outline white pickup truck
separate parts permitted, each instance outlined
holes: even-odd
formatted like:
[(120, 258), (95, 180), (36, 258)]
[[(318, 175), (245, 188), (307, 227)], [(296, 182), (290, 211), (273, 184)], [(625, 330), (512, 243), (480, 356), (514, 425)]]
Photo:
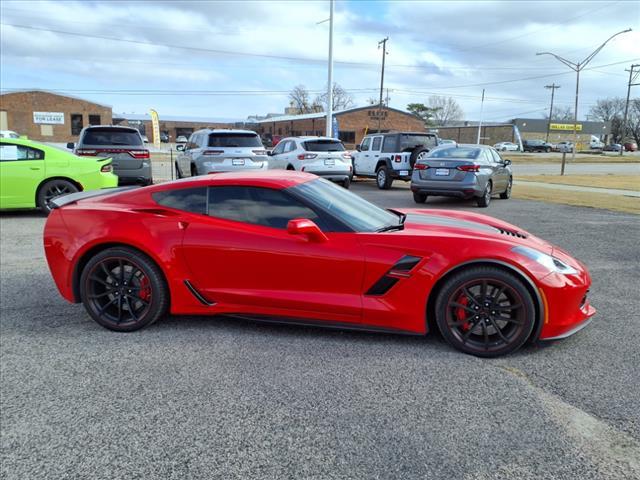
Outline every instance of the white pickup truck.
[(438, 137), (435, 133), (412, 132), (396, 132), (394, 133), (386, 133), (370, 134), (366, 136), (353, 154), (353, 165), (354, 175), (361, 177), (375, 177), (378, 188), (383, 189), (389, 189), (394, 179), (399, 179), (410, 182), (413, 166), (416, 161), (425, 157), (430, 150), (438, 146)]

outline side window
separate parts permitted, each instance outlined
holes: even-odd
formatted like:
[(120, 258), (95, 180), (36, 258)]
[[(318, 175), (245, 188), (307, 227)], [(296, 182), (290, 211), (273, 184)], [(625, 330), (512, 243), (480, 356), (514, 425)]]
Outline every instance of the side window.
[(186, 189), (161, 191), (153, 194), (152, 197), (158, 204), (168, 207), (193, 213), (206, 214), (206, 187)]
[(369, 151), (370, 146), (371, 142), (371, 137), (366, 137), (363, 141), (361, 145), (361, 151)]
[(44, 151), (37, 149), (20, 145), (4, 143), (0, 145), (0, 161), (9, 161), (32, 160), (44, 160)]
[(279, 142), (273, 150), (272, 154), (275, 155), (282, 154), (284, 151), (284, 147), (286, 142)]
[(483, 164), (485, 164), (490, 165), (494, 163), (493, 157), (488, 149), (483, 149), (479, 158)]
[(282, 191), (267, 188), (232, 186), (209, 187), (209, 215), (215, 217), (247, 223), (282, 229), (286, 229), (289, 220), (297, 218), (305, 218), (313, 220), (322, 228), (318, 215), (312, 210)]
[(371, 149), (373, 151), (380, 151), (381, 147), (382, 139), (384, 137), (374, 137)]
[(288, 142), (287, 151), (290, 152), (296, 150), (297, 148), (296, 142), (293, 140), (292, 140)]
[(393, 135), (389, 135), (385, 136), (383, 141), (382, 152), (387, 153), (391, 153), (396, 151), (397, 146), (397, 136)]
[(500, 155), (496, 150), (491, 149), (490, 151), (493, 157), (494, 162), (500, 164), (504, 163), (503, 160)]

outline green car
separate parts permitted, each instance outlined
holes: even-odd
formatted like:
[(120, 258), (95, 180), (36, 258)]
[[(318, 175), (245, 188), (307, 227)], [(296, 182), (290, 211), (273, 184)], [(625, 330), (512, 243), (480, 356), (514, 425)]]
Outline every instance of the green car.
[(118, 186), (118, 177), (112, 173), (111, 158), (94, 158), (80, 157), (60, 149), (25, 139), (0, 138), (0, 209), (33, 208), (37, 207), (48, 213), (51, 208), (49, 202), (57, 196), (80, 191), (93, 190)]

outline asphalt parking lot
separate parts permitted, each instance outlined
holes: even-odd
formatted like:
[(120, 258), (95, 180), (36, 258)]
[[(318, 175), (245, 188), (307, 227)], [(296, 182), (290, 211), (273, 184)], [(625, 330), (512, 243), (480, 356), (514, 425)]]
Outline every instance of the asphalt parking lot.
[[(478, 210), (473, 202), (430, 199), (427, 207), (468, 209), (510, 221), (564, 248), (588, 264), (594, 280), (590, 299), (599, 312), (590, 326), (572, 338), (550, 344), (531, 345), (504, 359), (485, 360), (459, 354), (434, 335), (424, 338), (268, 325), (218, 318), (173, 317), (133, 334), (116, 334), (93, 323), (80, 305), (69, 305), (58, 295), (46, 265), (40, 236), (45, 218), (33, 213), (0, 214), (0, 383), (2, 477), (8, 479), (54, 478), (165, 479), (204, 478), (416, 478), (621, 479), (640, 478), (640, 353), (639, 312), (640, 217), (602, 210), (518, 200), (494, 200), (488, 209)], [(406, 187), (380, 193), (372, 182), (356, 182), (353, 191), (382, 206), (414, 206)]]

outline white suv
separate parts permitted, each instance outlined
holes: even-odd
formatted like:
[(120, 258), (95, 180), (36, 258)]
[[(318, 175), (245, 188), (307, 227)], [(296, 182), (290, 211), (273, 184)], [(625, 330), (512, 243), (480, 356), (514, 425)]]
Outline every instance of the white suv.
[(346, 188), (349, 187), (352, 174), (351, 155), (346, 151), (344, 146), (340, 140), (326, 137), (306, 136), (302, 137), (289, 137), (281, 140), (270, 154), (269, 168), (293, 170), (308, 172), (339, 183)]

